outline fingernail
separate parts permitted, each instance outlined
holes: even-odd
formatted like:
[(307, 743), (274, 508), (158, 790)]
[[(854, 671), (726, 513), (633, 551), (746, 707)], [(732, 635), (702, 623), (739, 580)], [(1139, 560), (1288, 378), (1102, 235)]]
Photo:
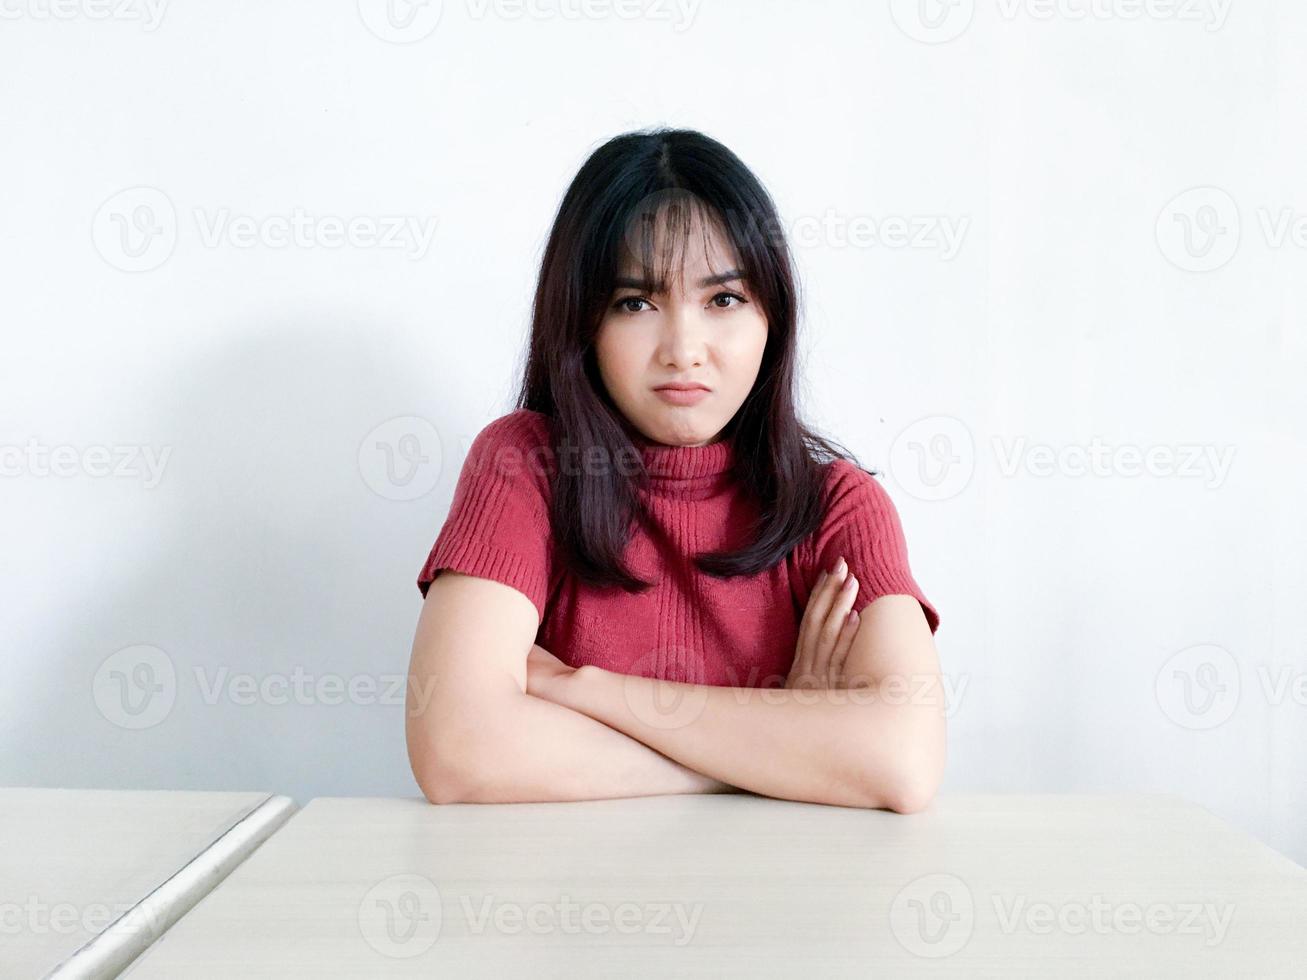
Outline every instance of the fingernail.
[(842, 591), (852, 591), (857, 585), (857, 580), (855, 576), (850, 575), (844, 582), (842, 587)]

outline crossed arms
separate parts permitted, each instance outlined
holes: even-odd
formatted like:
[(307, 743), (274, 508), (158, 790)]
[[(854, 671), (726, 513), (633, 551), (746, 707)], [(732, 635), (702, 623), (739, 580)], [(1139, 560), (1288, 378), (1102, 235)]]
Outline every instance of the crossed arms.
[(619, 674), (588, 665), (574, 670), (531, 643), (539, 626), (536, 608), (524, 594), (502, 583), (445, 570), (430, 584), (417, 627), (409, 673), (406, 733), (410, 763), (421, 790), (432, 803), (557, 801), (742, 790), (784, 799), (912, 813), (926, 808), (938, 788), (947, 754), (944, 693), (933, 637), (917, 599), (903, 595), (882, 595), (864, 608), (848, 649), (844, 673), (860, 686), (803, 688), (745, 688), (679, 683)]

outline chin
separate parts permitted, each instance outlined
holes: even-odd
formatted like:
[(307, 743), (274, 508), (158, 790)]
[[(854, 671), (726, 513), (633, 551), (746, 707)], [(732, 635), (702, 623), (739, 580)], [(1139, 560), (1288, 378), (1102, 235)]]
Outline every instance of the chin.
[(667, 438), (660, 440), (672, 444), (689, 446), (706, 444), (715, 437), (720, 430), (720, 426), (715, 427), (710, 424), (706, 425), (684, 425), (678, 426), (674, 424), (667, 427)]

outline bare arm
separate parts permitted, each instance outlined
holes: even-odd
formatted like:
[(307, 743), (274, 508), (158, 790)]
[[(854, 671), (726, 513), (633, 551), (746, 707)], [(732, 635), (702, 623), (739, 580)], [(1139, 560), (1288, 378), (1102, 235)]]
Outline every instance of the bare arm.
[(524, 594), (502, 583), (445, 570), (430, 584), (417, 627), (410, 666), (406, 718), (406, 736), (411, 767), (423, 793), (432, 803), (558, 801), (668, 794), (732, 791), (733, 787), (675, 761), (643, 743), (577, 711), (526, 693), (526, 661), (538, 627), (537, 609)]
[(937, 790), (945, 760), (945, 705), (937, 655), (930, 630), (918, 602), (910, 596), (890, 595), (877, 598), (863, 610), (843, 668), (849, 687), (816, 689), (760, 689), (687, 684), (619, 674), (588, 666), (560, 677), (542, 695), (584, 713), (697, 770), (753, 792), (793, 800), (914, 812), (926, 807)]

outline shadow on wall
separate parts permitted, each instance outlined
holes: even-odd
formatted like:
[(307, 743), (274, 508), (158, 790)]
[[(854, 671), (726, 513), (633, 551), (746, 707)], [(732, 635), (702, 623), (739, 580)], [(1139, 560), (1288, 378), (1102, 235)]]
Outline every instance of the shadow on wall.
[[(66, 622), (54, 624), (45, 690), (32, 692), (16, 725), (32, 749), (10, 777), (28, 785), (276, 791), (304, 800), (317, 795), (416, 795), (404, 745), (404, 680), (420, 596), (413, 582), (441, 523), (468, 437), (442, 424), (440, 372), (405, 354), (412, 337), (327, 317), (242, 329), (233, 344), (198, 360), (160, 385), (147, 436), (157, 447), (173, 447), (157, 487), (142, 490), (134, 526), (117, 528), (121, 559), (104, 571), (97, 591), (72, 604)], [(444, 465), (427, 432), (408, 433), (414, 422), (382, 423), (403, 416), (421, 416), (441, 424)], [(377, 448), (377, 432), (394, 445)]]

